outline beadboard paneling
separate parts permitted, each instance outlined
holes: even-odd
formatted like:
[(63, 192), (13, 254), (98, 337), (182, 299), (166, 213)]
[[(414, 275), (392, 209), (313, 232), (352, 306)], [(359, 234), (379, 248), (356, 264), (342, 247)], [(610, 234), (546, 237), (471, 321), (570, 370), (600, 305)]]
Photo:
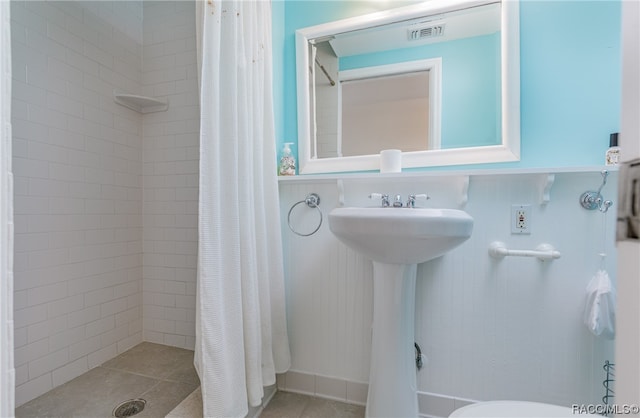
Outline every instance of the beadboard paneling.
[[(461, 198), (464, 182), (457, 176), (375, 178), (343, 179), (345, 205), (373, 205), (366, 196), (371, 192), (400, 193), (404, 198), (408, 192), (427, 193), (432, 197), (424, 206), (462, 208), (475, 218), (473, 236), (461, 246), (442, 257), (419, 266), (416, 290), (416, 338), (428, 360), (418, 375), (418, 391), (441, 396), (477, 400), (516, 399), (568, 405), (575, 403), (599, 403), (602, 396), (603, 362), (613, 359), (613, 342), (595, 338), (582, 323), (586, 285), (602, 263), (598, 254), (604, 250), (608, 255), (605, 266), (614, 282), (616, 271), (614, 237), (615, 212), (585, 211), (577, 202), (582, 191), (598, 189), (601, 179), (600, 172), (556, 173), (548, 204), (541, 205), (542, 173), (474, 175), (470, 177), (467, 203)], [(330, 210), (338, 205), (339, 189), (335, 180), (323, 179), (314, 182), (307, 179), (303, 182), (280, 182), (280, 192), (284, 242), (288, 318), (292, 355), (292, 371), (358, 382), (368, 382), (372, 309), (372, 264), (339, 242), (330, 231), (327, 217)], [(319, 232), (309, 237), (296, 236), (286, 227), (289, 208), (311, 192), (319, 193), (324, 220)], [(488, 256), (488, 245), (498, 239), (514, 249), (533, 249), (541, 243), (550, 243), (563, 254), (560, 259), (548, 262), (526, 257), (508, 257), (499, 261)], [(516, 236), (510, 233), (511, 204), (531, 204), (531, 234)], [(302, 233), (313, 230), (319, 219), (317, 211), (300, 204), (291, 211), (291, 224)], [(604, 197), (615, 200), (617, 172), (612, 172), (603, 193)]]

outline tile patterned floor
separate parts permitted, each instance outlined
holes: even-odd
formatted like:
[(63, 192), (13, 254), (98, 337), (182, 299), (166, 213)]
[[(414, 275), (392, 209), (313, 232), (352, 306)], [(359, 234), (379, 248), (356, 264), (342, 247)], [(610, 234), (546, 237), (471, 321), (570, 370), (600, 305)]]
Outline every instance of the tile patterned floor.
[(113, 409), (121, 402), (129, 399), (141, 397), (147, 401), (145, 409), (135, 417), (163, 417), (175, 407), (199, 386), (199, 381), (193, 365), (193, 351), (151, 343), (144, 342), (111, 360), (17, 408), (14, 415), (18, 418), (25, 417), (86, 417), (107, 418), (112, 416)]
[[(17, 408), (15, 412), (16, 418), (58, 418), (111, 418), (113, 410), (119, 403), (129, 399), (142, 398), (147, 401), (145, 408), (136, 418), (162, 418), (166, 416), (174, 418), (202, 418), (202, 404), (198, 377), (193, 365), (193, 351), (151, 343), (144, 342), (111, 360)], [(260, 418), (364, 418), (364, 407), (287, 392), (277, 392), (262, 413)]]
[[(262, 412), (259, 418), (359, 418), (364, 417), (364, 406), (360, 406), (298, 394), (286, 392), (277, 392), (273, 397), (267, 406)], [(201, 391), (198, 389), (173, 410), (166, 418), (203, 418)]]
[(260, 418), (359, 418), (364, 417), (364, 406), (355, 405), (298, 394), (285, 392), (277, 392), (262, 413)]

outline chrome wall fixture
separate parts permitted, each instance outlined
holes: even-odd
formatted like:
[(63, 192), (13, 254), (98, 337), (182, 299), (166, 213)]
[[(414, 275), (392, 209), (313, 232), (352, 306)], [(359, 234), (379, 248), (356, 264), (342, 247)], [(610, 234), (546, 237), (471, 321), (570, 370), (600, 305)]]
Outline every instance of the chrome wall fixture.
[(392, 207), (397, 208), (402, 207), (411, 208), (415, 208), (416, 200), (429, 200), (430, 198), (427, 194), (409, 194), (406, 203), (403, 203), (402, 198), (399, 194), (395, 195), (395, 199), (392, 203), (388, 194), (375, 193), (371, 193), (368, 197), (375, 200), (380, 199), (381, 203), (381, 207)]
[(589, 210), (595, 210), (597, 209), (601, 212), (606, 213), (610, 206), (614, 203), (610, 200), (604, 200), (603, 196), (601, 195), (601, 191), (606, 184), (609, 172), (606, 170), (601, 171), (602, 179), (602, 183), (597, 191), (587, 191), (583, 193), (580, 197), (580, 203), (583, 208)]
[[(287, 220), (288, 225), (291, 231), (295, 234), (304, 237), (312, 235), (317, 232), (320, 228), (323, 221), (323, 217), (322, 212), (319, 207), (320, 201), (320, 196), (315, 193), (309, 193), (305, 198), (305, 199), (293, 204), (288, 213)], [(310, 208), (314, 208), (318, 210), (319, 216), (319, 222), (316, 228), (312, 231), (308, 233), (301, 233), (295, 230), (291, 224), (291, 214), (295, 207), (303, 203), (304, 203)]]

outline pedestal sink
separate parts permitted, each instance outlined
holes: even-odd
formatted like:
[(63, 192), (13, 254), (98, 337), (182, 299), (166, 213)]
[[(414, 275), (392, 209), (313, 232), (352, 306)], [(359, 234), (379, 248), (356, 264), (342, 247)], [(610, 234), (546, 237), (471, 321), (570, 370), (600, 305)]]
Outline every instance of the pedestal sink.
[(404, 417), (417, 418), (418, 412), (414, 347), (415, 291), (417, 264), (433, 259), (458, 246), (470, 237), (473, 226), (473, 218), (463, 211), (450, 209), (412, 208), (373, 208), (345, 207), (333, 209), (329, 215), (330, 228), (340, 241), (373, 261), (374, 300), (373, 327), (369, 386), (366, 409), (366, 417)]

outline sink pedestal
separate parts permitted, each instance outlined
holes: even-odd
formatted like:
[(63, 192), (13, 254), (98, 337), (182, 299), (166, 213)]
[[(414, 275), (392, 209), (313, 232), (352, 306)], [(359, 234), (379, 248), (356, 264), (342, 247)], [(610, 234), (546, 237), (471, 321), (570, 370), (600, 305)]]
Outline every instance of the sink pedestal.
[(366, 417), (393, 417), (414, 418), (418, 417), (417, 384), (414, 344), (415, 296), (417, 264), (387, 264), (373, 261), (373, 294), (374, 304), (371, 360), (366, 411)]
[(431, 260), (444, 254), (461, 244), (471, 236), (473, 225), (473, 218), (463, 211), (451, 209), (413, 208), (370, 208), (340, 207), (332, 210), (329, 215), (330, 228), (339, 240), (365, 257), (373, 260), (373, 278), (374, 284), (372, 348), (366, 416), (370, 418), (418, 418), (417, 383), (414, 349), (415, 295), (417, 264)]

